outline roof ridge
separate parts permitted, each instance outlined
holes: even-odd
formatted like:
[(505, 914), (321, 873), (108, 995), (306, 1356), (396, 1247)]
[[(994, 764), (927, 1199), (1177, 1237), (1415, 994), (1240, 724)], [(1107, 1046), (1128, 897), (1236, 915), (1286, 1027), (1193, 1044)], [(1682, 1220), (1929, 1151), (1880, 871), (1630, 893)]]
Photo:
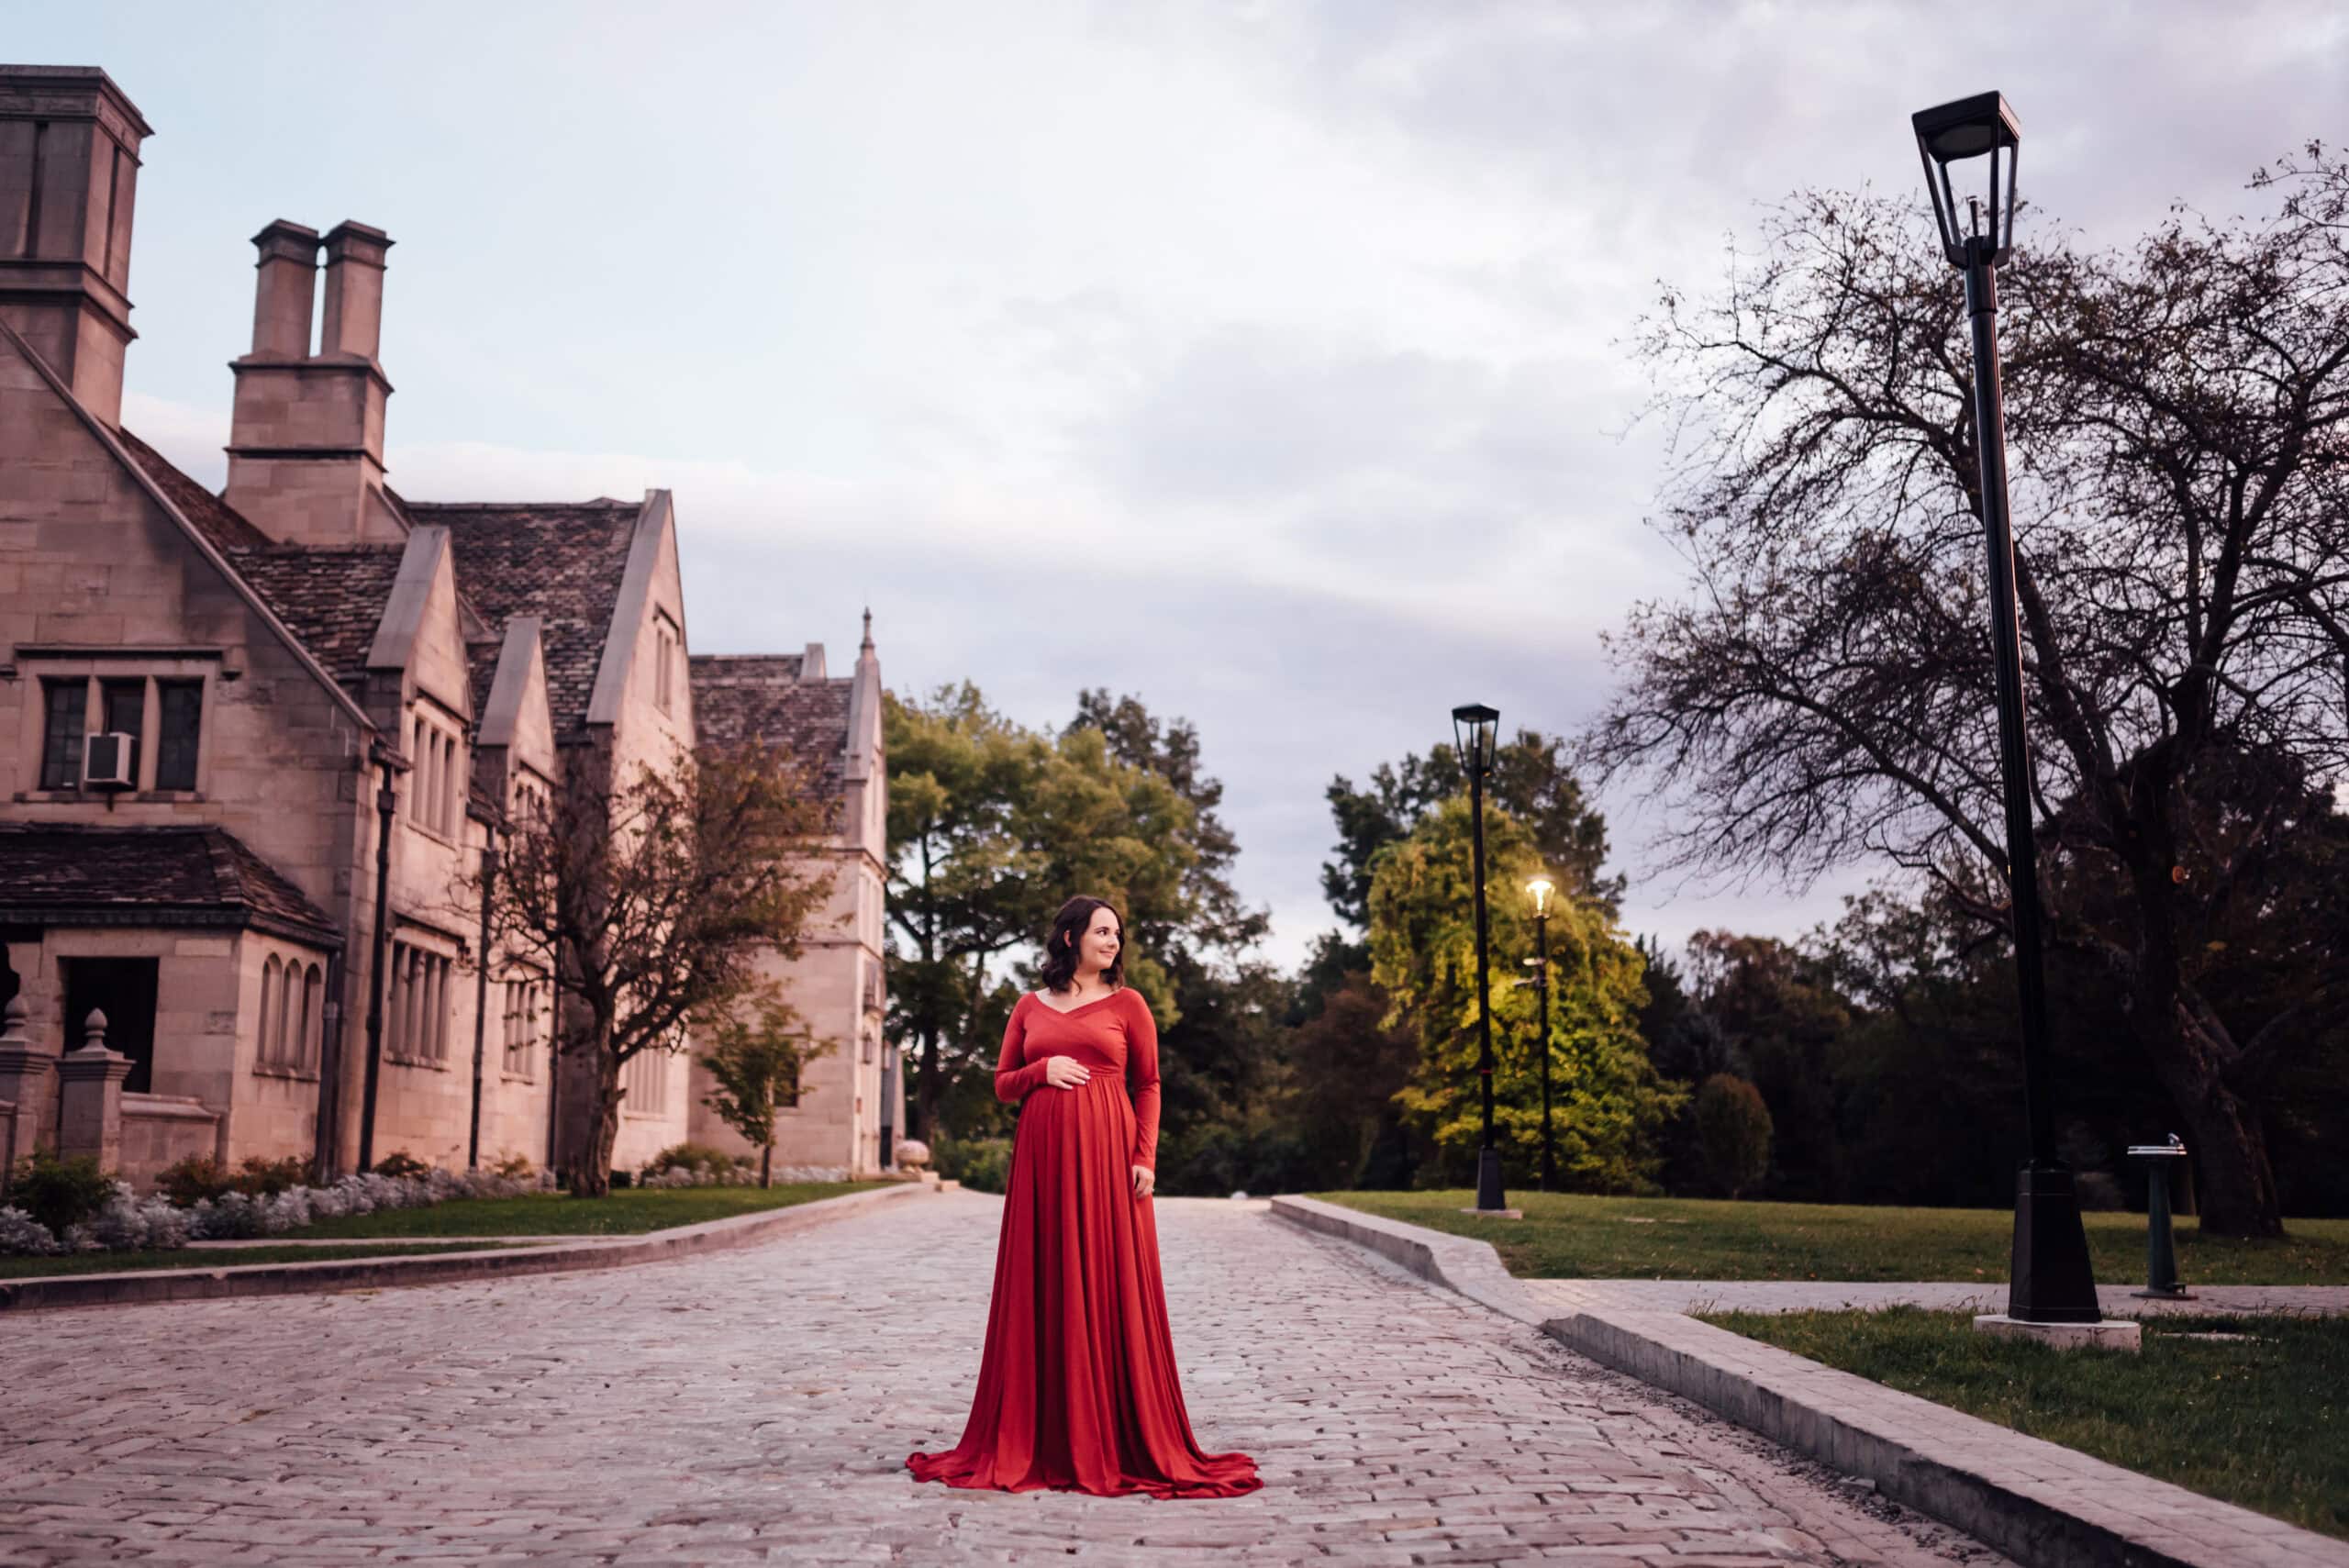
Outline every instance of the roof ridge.
[(588, 500), (551, 500), (483, 502), (449, 502), (405, 500), (403, 504), (411, 511), (520, 511), (548, 509), (642, 509), (642, 502), (629, 502), (609, 497), (597, 497)]

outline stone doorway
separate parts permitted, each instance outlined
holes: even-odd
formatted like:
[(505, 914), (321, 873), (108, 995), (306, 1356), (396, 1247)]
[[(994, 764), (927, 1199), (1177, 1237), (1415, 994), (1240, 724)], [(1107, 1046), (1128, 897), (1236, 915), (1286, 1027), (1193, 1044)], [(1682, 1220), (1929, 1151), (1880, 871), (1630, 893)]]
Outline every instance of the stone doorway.
[(83, 1023), (93, 1009), (103, 1012), (106, 1020), (106, 1046), (132, 1060), (131, 1071), (122, 1085), (124, 1093), (151, 1094), (159, 962), (153, 958), (67, 958), (62, 960), (65, 987), (65, 1049), (70, 1051), (84, 1045)]

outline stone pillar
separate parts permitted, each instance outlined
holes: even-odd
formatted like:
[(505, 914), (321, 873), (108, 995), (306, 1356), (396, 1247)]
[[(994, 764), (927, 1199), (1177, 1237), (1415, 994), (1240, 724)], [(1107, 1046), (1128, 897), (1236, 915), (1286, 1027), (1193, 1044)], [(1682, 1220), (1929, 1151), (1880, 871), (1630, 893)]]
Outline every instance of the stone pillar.
[(10, 1162), (30, 1153), (37, 1145), (47, 1141), (45, 1135), (52, 1125), (50, 1073), (57, 1064), (56, 1055), (34, 1044), (26, 1034), (27, 1006), (21, 991), (0, 1012), (0, 1098), (15, 1105), (15, 1146), (8, 1151)]
[(94, 1010), (86, 1021), (84, 1044), (58, 1062), (60, 1113), (58, 1152), (61, 1158), (94, 1155), (101, 1170), (111, 1172), (120, 1164), (122, 1124), (122, 1086), (133, 1065), (129, 1058), (105, 1046), (106, 1020), (102, 1012)]

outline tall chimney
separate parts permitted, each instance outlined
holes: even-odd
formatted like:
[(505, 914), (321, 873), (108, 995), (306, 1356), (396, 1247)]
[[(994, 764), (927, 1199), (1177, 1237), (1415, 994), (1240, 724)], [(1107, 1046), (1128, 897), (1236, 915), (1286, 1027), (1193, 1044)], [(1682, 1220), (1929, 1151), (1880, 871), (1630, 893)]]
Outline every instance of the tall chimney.
[(378, 358), (385, 258), (392, 242), (382, 230), (347, 220), (328, 232), (325, 239), (328, 256), (321, 355), (351, 354), (373, 361)]
[(308, 355), (320, 239), (316, 230), (282, 219), (273, 222), (252, 239), (260, 253), (252, 355), (298, 360)]
[[(226, 502), (280, 542), (315, 544), (400, 541), (406, 528), (384, 495), (383, 439), (386, 400), (393, 390), (378, 362), (384, 259), (393, 242), (380, 230), (348, 220), (320, 237), (311, 228), (280, 219), (254, 237), (259, 257), (252, 351), (230, 363), (236, 381)], [(320, 350), (310, 353), (311, 296), (321, 247), (327, 259)]]
[(119, 424), (124, 354), (134, 338), (127, 293), (139, 149), (151, 129), (120, 89), (97, 68), (0, 65), (0, 317), (20, 332), (92, 414), (110, 425)]

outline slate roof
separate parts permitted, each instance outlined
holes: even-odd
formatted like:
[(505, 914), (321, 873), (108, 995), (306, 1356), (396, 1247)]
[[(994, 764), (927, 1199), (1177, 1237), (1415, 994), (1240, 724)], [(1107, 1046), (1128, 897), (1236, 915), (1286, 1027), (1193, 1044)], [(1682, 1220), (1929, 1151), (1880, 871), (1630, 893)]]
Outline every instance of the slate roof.
[(127, 451), (215, 548), (223, 551), (267, 546), (272, 542), (267, 535), (126, 428), (116, 431)]
[(366, 656), (383, 619), (406, 547), (393, 543), (341, 546), (278, 546), (230, 551), (228, 559), (338, 681), (354, 688), (364, 680)]
[(853, 679), (846, 678), (800, 682), (801, 655), (695, 655), (688, 660), (697, 739), (702, 745), (727, 747), (755, 740), (780, 750), (836, 787), (843, 773)]
[[(406, 511), (418, 525), (440, 525), (450, 528), (459, 580), (466, 595), (491, 627), (503, 628), (519, 616), (540, 617), (551, 714), (559, 736), (584, 727), (641, 506), (636, 503), (600, 499), (584, 503), (461, 505), (406, 502)], [(475, 665), (476, 702), (485, 701), (496, 651), (493, 644)]]
[(217, 826), (109, 827), (61, 824), (0, 823), (0, 921), (30, 924), (161, 925), (254, 927), (323, 946), (340, 947), (342, 938), (326, 914), (232, 834)]

